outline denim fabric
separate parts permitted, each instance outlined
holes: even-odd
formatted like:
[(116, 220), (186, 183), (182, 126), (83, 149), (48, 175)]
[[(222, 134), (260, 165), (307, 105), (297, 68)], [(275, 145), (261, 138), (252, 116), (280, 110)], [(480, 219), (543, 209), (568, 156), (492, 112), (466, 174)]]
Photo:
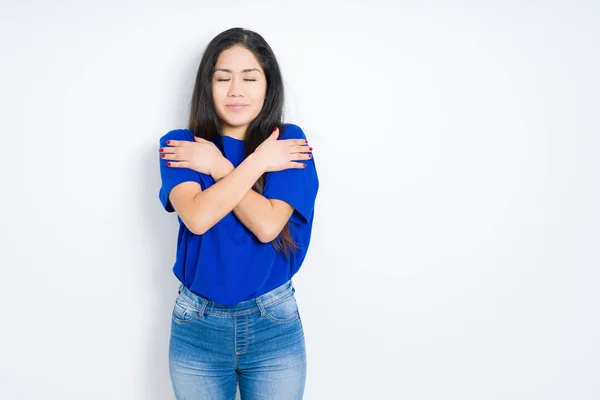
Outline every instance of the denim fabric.
[(196, 295), (181, 285), (173, 308), (169, 349), (169, 370), (176, 399), (234, 400), (238, 383), (242, 400), (293, 400), (302, 399), (305, 385), (307, 360), (302, 323), (294, 295), (295, 289), (290, 281), (254, 299), (241, 302), (234, 306), (222, 305)]

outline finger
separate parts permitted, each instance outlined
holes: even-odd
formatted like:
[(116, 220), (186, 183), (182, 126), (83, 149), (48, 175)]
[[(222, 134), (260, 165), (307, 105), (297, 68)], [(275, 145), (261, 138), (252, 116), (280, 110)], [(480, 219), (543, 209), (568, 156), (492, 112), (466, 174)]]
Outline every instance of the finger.
[(302, 145), (306, 146), (308, 143), (308, 141), (304, 139), (288, 139), (291, 145), (295, 145), (298, 146)]
[(293, 161), (288, 163), (288, 168), (290, 168), (301, 169), (306, 167), (306, 165), (305, 163), (297, 162), (293, 162)]
[(176, 147), (178, 147), (189, 146), (192, 142), (184, 140), (171, 140), (167, 141), (167, 146)]
[(269, 139), (273, 140), (277, 140), (277, 139), (279, 135), (279, 130), (277, 129), (274, 131), (273, 131), (269, 137)]
[(185, 152), (185, 151), (181, 146), (178, 146), (174, 147), (166, 147), (159, 149), (159, 153), (162, 154), (175, 154), (183, 152)]
[(159, 153), (173, 153), (177, 152), (177, 147), (164, 147), (159, 149)]
[(299, 153), (307, 153), (312, 151), (312, 147), (306, 146), (296, 146), (292, 149), (296, 152)]
[(291, 161), (298, 160), (298, 161), (303, 160), (307, 160), (312, 159), (312, 154), (308, 153), (294, 153), (291, 157)]
[(166, 163), (168, 167), (173, 168), (191, 168), (191, 164), (189, 162), (185, 161), (173, 162), (172, 161)]
[(162, 153), (160, 157), (166, 160), (171, 160), (180, 161), (185, 159), (185, 158), (182, 154), (176, 153)]

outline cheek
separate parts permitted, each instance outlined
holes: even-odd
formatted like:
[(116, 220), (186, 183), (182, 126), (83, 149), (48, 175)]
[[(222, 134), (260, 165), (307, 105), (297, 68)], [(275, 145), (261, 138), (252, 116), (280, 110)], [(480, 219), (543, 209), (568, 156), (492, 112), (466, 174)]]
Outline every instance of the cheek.
[(227, 104), (226, 99), (225, 97), (221, 96), (217, 93), (213, 93), (213, 104), (215, 109), (219, 115), (225, 112), (225, 105)]
[(266, 88), (256, 88), (252, 93), (252, 99), (254, 104), (260, 106), (264, 103), (265, 99), (266, 92)]

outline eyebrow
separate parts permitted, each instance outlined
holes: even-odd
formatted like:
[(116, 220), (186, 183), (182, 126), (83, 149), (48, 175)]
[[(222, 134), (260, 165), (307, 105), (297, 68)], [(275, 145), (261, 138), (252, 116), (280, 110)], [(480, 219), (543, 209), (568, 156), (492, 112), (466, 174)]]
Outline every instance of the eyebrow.
[[(240, 72), (245, 73), (253, 71), (258, 71), (260, 74), (260, 70), (256, 68), (248, 68), (250, 69), (245, 69)], [(215, 68), (214, 72), (218, 71), (222, 71), (225, 72), (232, 73), (232, 70), (223, 68)]]

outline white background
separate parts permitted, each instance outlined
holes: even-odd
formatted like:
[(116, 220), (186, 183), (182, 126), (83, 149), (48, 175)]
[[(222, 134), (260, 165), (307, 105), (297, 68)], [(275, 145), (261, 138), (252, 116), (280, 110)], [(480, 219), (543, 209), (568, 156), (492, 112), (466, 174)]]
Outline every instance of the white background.
[(3, 1), (0, 19), (0, 95), (2, 159), (0, 390), (1, 399), (174, 399), (168, 375), (168, 345), (171, 311), (179, 284), (172, 272), (178, 222), (159, 205), (158, 138), (169, 130), (185, 127), (195, 75), (203, 50), (212, 36), (238, 25), (258, 32), (270, 43), (279, 60), (285, 80), (287, 121), (302, 126), (312, 145), (321, 183), (310, 251), (294, 283), (305, 330), (309, 363), (305, 399), (600, 399), (599, 183), (600, 4), (593, 1), (434, 1), (421, 4), (382, 2), (211, 2), (103, 1), (96, 4), (77, 1)]

